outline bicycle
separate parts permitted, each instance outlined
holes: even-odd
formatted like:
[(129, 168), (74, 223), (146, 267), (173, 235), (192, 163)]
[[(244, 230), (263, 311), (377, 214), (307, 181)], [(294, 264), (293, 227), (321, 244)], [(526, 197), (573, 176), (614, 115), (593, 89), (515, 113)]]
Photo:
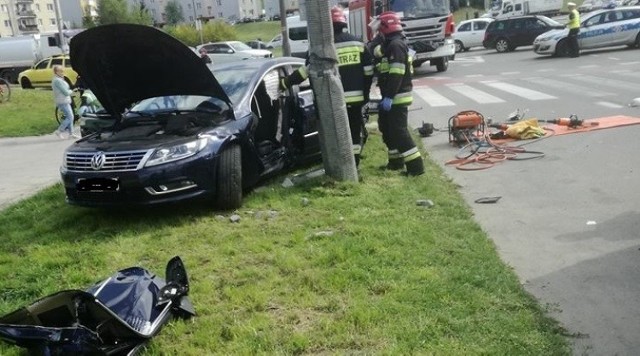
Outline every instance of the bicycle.
[(3, 78), (0, 78), (0, 103), (6, 102), (10, 100), (11, 92), (11, 88), (9, 82)]
[[(74, 115), (74, 123), (78, 121), (79, 120), (79, 116), (76, 111), (80, 107), (81, 103), (81, 93), (78, 91), (74, 91), (72, 95), (71, 96), (71, 105), (72, 111)], [(54, 116), (58, 124), (61, 124), (64, 118), (64, 116), (61, 110), (56, 106), (55, 109)]]

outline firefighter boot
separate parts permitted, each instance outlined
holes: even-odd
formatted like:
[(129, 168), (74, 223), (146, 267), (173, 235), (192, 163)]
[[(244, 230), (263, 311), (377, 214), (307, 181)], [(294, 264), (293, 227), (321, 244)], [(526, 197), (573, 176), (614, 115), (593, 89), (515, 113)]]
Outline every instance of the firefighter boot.
[(380, 167), (380, 169), (385, 170), (400, 170), (404, 168), (404, 163), (402, 158), (395, 158), (393, 159), (389, 159), (388, 163), (387, 164)]
[(424, 174), (425, 172), (423, 160), (419, 157), (410, 161), (406, 162), (406, 170), (407, 168), (406, 174), (409, 176), (418, 176)]

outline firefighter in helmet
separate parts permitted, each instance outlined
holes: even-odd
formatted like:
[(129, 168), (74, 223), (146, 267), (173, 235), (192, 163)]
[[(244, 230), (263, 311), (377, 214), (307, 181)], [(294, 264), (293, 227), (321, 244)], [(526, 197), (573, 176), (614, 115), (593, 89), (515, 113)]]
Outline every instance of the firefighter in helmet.
[[(347, 20), (343, 10), (340, 6), (335, 6), (330, 9), (334, 35), (334, 44), (337, 56), (339, 73), (344, 92), (351, 136), (353, 144), (352, 148), (356, 164), (359, 164), (362, 149), (363, 125), (363, 105), (368, 102), (373, 75), (373, 68), (372, 55), (361, 40), (347, 32)], [(307, 66), (301, 67), (289, 77), (282, 80), (281, 89), (286, 89), (293, 85), (297, 85), (308, 78), (308, 57)]]
[(412, 60), (408, 52), (408, 48), (402, 32), (402, 24), (400, 18), (395, 12), (388, 11), (378, 15), (379, 25), (378, 31), (384, 38), (383, 43), (375, 48), (374, 55), (380, 60), (377, 65), (378, 75), (378, 84), (382, 98), (379, 104), (379, 111), (378, 124), (388, 151), (388, 162), (385, 168), (392, 170), (401, 170), (406, 166), (406, 175), (415, 176), (424, 174), (424, 165), (421, 155), (408, 130), (408, 108), (412, 103)]

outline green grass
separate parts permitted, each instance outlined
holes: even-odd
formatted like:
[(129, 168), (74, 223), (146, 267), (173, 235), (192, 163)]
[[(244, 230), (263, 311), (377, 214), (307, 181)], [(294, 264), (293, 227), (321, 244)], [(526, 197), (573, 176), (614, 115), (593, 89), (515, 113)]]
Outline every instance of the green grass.
[[(380, 136), (374, 130), (365, 148), (359, 184), (334, 182), (323, 177), (290, 189), (280, 187), (281, 176), (246, 196), (244, 207), (235, 212), (241, 216), (240, 223), (229, 222), (230, 213), (213, 212), (205, 202), (145, 209), (95, 210), (65, 205), (62, 188), (59, 184), (0, 212), (0, 234), (4, 246), (0, 252), (0, 316), (55, 291), (71, 288), (84, 288), (122, 268), (139, 265), (162, 275), (167, 261), (174, 255), (182, 256), (191, 279), (191, 299), (199, 315), (190, 321), (173, 321), (151, 342), (147, 355), (262, 354), (413, 354), (570, 355), (570, 350), (560, 329), (522, 288), (514, 272), (500, 261), (493, 245), (480, 228), (454, 186), (431, 160), (426, 160), (428, 174), (413, 179), (376, 169), (386, 159)], [(19, 355), (17, 348), (1, 344), (0, 355)], [(435, 205), (430, 208), (416, 206), (417, 199), (431, 199)]]
[(262, 21), (264, 22), (240, 23), (233, 26), (237, 34), (239, 40), (243, 42), (260, 38), (263, 42), (267, 43), (278, 34), (280, 33), (280, 21)]
[(10, 101), (2, 103), (0, 103), (0, 137), (15, 137), (39, 135), (50, 133), (54, 131), (58, 125), (54, 117), (54, 113), (55, 107), (51, 90), (24, 90), (14, 85), (12, 89)]

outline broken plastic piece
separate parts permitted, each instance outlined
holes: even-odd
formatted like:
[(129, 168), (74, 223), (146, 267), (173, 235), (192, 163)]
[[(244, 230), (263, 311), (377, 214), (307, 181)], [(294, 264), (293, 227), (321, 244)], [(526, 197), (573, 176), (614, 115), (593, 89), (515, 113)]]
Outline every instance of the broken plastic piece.
[(496, 196), (492, 197), (483, 197), (475, 200), (475, 203), (488, 204), (492, 203), (496, 203), (499, 199), (500, 201), (501, 196)]

